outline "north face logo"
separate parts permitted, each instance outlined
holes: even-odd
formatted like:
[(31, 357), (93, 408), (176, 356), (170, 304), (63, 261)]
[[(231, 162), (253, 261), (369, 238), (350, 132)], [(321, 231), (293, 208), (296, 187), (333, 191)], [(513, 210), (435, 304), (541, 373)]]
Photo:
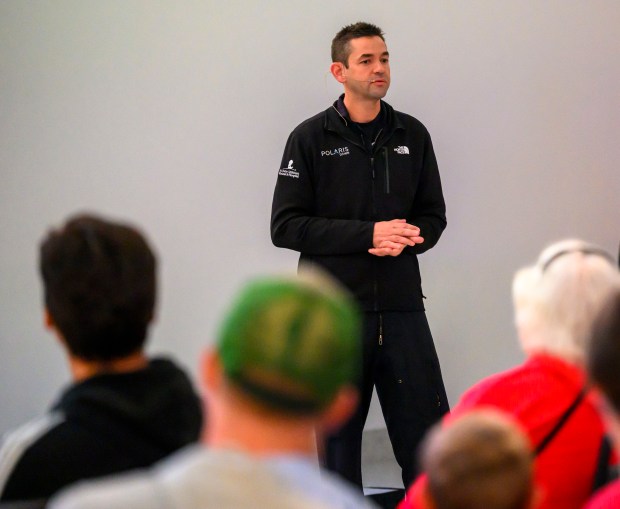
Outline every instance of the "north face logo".
[(394, 150), (395, 152), (401, 155), (407, 155), (411, 152), (409, 152), (409, 148), (406, 146), (397, 146), (399, 147), (395, 147)]

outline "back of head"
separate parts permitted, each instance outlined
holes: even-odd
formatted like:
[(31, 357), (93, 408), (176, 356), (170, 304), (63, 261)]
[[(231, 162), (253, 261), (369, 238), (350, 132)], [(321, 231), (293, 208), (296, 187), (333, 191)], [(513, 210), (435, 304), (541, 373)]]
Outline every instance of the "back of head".
[(616, 290), (610, 297), (594, 322), (587, 358), (587, 370), (591, 379), (604, 393), (607, 400), (613, 408), (616, 414), (620, 415), (620, 290)]
[(619, 277), (613, 257), (599, 247), (580, 240), (571, 239), (555, 243), (544, 250), (536, 263), (517, 272), (513, 281), (513, 298), (515, 309), (515, 320), (522, 346), (528, 354), (544, 352), (581, 365), (584, 359), (584, 353), (592, 322), (609, 292), (618, 285)]
[(533, 458), (528, 438), (509, 417), (494, 410), (474, 410), (457, 418), (443, 427), (439, 424), (434, 427), (425, 439), (422, 450), (422, 466), (428, 477), (427, 488), (431, 503), (437, 509), (525, 509), (531, 503), (533, 490)]
[(342, 387), (355, 381), (361, 360), (360, 337), (360, 317), (352, 298), (324, 275), (300, 271), (299, 277), (269, 277), (256, 279), (244, 287), (223, 323), (219, 337), (218, 350), (226, 377), (241, 391), (264, 407), (289, 414), (306, 414), (318, 411), (327, 406)]
[(343, 27), (336, 35), (332, 41), (331, 52), (332, 62), (341, 62), (348, 68), (348, 59), (351, 51), (349, 41), (362, 37), (379, 37), (384, 40), (384, 35), (381, 29), (375, 25), (364, 22), (358, 22), (353, 24)]
[(43, 279), (45, 304), (55, 326), (61, 334), (67, 347), (72, 355), (87, 360), (106, 361), (121, 358), (141, 350), (146, 339), (148, 326), (152, 318), (156, 292), (156, 258), (142, 235), (131, 226), (110, 222), (92, 215), (81, 215), (69, 219), (63, 227), (50, 231), (40, 246), (40, 271)]

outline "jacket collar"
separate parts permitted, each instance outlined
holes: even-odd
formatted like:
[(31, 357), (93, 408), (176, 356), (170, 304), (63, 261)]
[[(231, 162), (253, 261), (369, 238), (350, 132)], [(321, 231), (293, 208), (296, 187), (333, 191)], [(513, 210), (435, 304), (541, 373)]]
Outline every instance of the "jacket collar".
[[(351, 120), (348, 112), (344, 104), (344, 93), (326, 111), (324, 127), (326, 130), (333, 131), (346, 138), (350, 138), (350, 134)], [(385, 125), (384, 134), (381, 138), (386, 139), (391, 136), (396, 129), (404, 128), (405, 126), (397, 116), (393, 108), (386, 102), (381, 99), (381, 114), (383, 114), (385, 119)]]

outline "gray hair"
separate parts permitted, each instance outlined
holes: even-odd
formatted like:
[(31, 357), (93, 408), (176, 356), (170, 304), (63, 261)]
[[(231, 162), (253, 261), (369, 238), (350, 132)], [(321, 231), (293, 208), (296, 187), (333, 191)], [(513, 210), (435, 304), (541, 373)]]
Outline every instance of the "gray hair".
[(568, 239), (553, 244), (543, 250), (535, 264), (519, 270), (515, 275), (512, 289), (515, 312), (515, 322), (522, 348), (527, 354), (542, 353), (554, 355), (574, 364), (583, 365), (585, 350), (591, 326), (605, 299), (613, 289), (620, 288), (620, 275), (615, 265), (615, 259), (601, 248), (578, 239)]

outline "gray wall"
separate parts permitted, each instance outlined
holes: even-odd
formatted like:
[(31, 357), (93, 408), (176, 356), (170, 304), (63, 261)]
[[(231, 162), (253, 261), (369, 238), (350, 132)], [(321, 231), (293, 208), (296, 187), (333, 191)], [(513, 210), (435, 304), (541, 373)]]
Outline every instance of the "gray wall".
[[(298, 122), (327, 107), (340, 91), (329, 74), (329, 42), (340, 26), (361, 19), (374, 21), (386, 31), (394, 82), (386, 100), (423, 121), (433, 136), (448, 203), (448, 228), (437, 247), (421, 257), (428, 312), (452, 402), (478, 378), (518, 363), (522, 358), (513, 333), (509, 286), (515, 269), (533, 260), (545, 243), (567, 236), (583, 237), (615, 251), (620, 235), (618, 220), (620, 134), (620, 1), (540, 1), (532, 0), (441, 2), (436, 0), (391, 2), (297, 1), (41, 1), (3, 0), (0, 4), (0, 386), (0, 433), (41, 412), (69, 379), (61, 349), (42, 327), (40, 286), (36, 270), (37, 244), (46, 230), (77, 210), (89, 210), (133, 221), (147, 232), (161, 257), (161, 294), (157, 321), (152, 331), (151, 352), (171, 352), (195, 375), (199, 351), (213, 339), (218, 317), (238, 285), (253, 273), (295, 269), (296, 254), (272, 247), (268, 233), (271, 195), (286, 136)], [(375, 406), (370, 425), (382, 424)]]

